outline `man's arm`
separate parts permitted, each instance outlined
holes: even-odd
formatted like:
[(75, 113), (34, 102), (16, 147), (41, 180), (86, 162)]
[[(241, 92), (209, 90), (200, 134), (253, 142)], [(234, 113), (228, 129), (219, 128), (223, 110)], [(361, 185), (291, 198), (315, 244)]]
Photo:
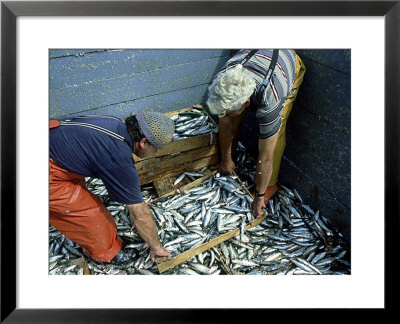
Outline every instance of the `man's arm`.
[(219, 169), (224, 173), (232, 174), (235, 167), (235, 165), (232, 159), (231, 151), (232, 147), (232, 117), (226, 116), (219, 119), (219, 142), (221, 158)]
[[(276, 144), (277, 143), (278, 133), (269, 138), (265, 139), (260, 139), (258, 145), (259, 154), (258, 155), (258, 159), (256, 162), (256, 172), (255, 177), (256, 193), (265, 193), (267, 189), (272, 173), (273, 169), (273, 157)], [(256, 216), (263, 214), (262, 208), (265, 208), (264, 196), (260, 197), (255, 197), (253, 203), (253, 214)]]
[(137, 231), (142, 239), (149, 245), (150, 249), (151, 258), (154, 262), (156, 256), (161, 257), (163, 256), (170, 257), (170, 254), (160, 243), (157, 232), (155, 223), (152, 215), (149, 209), (146, 204), (144, 202), (137, 204), (131, 204), (127, 206), (131, 219), (134, 224)]

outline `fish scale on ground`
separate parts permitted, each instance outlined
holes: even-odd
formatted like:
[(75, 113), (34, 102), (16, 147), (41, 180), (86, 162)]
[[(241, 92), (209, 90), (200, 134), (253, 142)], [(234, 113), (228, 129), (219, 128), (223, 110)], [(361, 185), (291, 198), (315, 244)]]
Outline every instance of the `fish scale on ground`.
[[(266, 210), (268, 214), (265, 220), (259, 225), (246, 231), (241, 230), (239, 235), (216, 246), (165, 272), (164, 274), (200, 275), (227, 274), (239, 274), (256, 275), (260, 274), (293, 275), (326, 274), (350, 274), (350, 262), (344, 258), (347, 256), (343, 237), (327, 219), (304, 203), (297, 191), (281, 185), (282, 190), (269, 201)], [(250, 211), (251, 201), (235, 177), (228, 177), (217, 174), (196, 187), (186, 190), (184, 194), (179, 194), (167, 197), (149, 205), (155, 220), (161, 242), (174, 256), (203, 243), (230, 230), (240, 228), (254, 219)], [(157, 266), (151, 262), (148, 245), (142, 241), (130, 219), (125, 206), (109, 200), (104, 184), (98, 179), (86, 178), (88, 189), (98, 194), (116, 221), (118, 232), (127, 245), (139, 251), (139, 257), (126, 267), (118, 267), (108, 264), (101, 264), (91, 260), (81, 248), (67, 239), (50, 225), (49, 238), (49, 256), (50, 274), (82, 274), (82, 269), (72, 264), (71, 260), (78, 257), (77, 253), (87, 258), (89, 267), (95, 275), (124, 274), (158, 274)], [(251, 187), (253, 170), (247, 158), (243, 158), (245, 153), (239, 144), (239, 161), (244, 161), (245, 166), (238, 165), (239, 177), (247, 187)], [(152, 201), (157, 196), (153, 187), (148, 185), (141, 187), (145, 201)]]

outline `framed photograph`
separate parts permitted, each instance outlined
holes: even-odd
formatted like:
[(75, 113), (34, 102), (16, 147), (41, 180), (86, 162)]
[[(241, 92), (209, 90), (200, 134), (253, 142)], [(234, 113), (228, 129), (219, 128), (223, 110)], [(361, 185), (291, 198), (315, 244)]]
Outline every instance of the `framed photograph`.
[[(399, 113), (400, 2), (395, 1), (259, 1), (1, 1), (1, 231), (1, 321), (6, 323), (29, 322), (75, 323), (98, 322), (232, 322), (242, 313), (260, 318), (272, 310), (287, 309), (369, 309), (392, 310), (395, 302), (391, 295), (398, 280), (394, 272), (395, 239), (399, 233), (398, 219)], [(48, 264), (48, 120), (52, 115), (48, 108), (55, 98), (49, 95), (49, 57), (62, 55), (61, 49), (73, 49), (79, 57), (79, 49), (209, 49), (272, 48), (325, 49), (348, 49), (351, 53), (351, 157), (352, 272), (347, 276), (275, 276), (204, 276), (197, 278), (189, 276), (49, 276)]]

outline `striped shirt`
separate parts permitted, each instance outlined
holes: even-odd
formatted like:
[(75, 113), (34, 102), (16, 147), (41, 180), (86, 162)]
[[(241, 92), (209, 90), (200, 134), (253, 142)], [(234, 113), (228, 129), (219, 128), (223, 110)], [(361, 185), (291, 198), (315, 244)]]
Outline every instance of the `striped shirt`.
[[(256, 88), (251, 98), (250, 110), (255, 111), (259, 126), (259, 133), (258, 135), (260, 139), (265, 139), (270, 137), (277, 133), (281, 125), (282, 109), (284, 102), (291, 90), (295, 79), (296, 67), (296, 60), (294, 50), (283, 49), (279, 50), (279, 57), (270, 82), (265, 90), (263, 98), (261, 102), (256, 102), (256, 96), (261, 86), (267, 72), (272, 59), (273, 49), (261, 49), (247, 61), (242, 66), (250, 71), (256, 83)], [(223, 73), (228, 69), (232, 68), (240, 63), (251, 50), (240, 50), (230, 59), (226, 63), (219, 73)]]

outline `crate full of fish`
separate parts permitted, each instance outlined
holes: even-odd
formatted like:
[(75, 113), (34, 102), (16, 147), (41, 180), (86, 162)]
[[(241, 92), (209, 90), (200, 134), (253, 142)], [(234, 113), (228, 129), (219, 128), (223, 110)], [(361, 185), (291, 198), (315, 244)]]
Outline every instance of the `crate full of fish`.
[(218, 127), (214, 121), (203, 108), (200, 104), (195, 106), (167, 113), (174, 121), (175, 125), (175, 132), (172, 140), (164, 149), (149, 157), (142, 159), (134, 155), (135, 164), (142, 185), (152, 182), (155, 180), (165, 179), (177, 176), (183, 172), (187, 172), (218, 163), (218, 150), (217, 137)]

